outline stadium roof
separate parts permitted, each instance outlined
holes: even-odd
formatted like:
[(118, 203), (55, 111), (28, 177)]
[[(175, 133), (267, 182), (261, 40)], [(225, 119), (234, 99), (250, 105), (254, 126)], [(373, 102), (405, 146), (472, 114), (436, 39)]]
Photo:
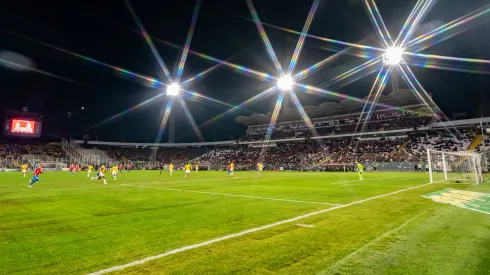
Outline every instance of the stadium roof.
[[(312, 118), (323, 117), (328, 117), (338, 115), (345, 115), (359, 112), (362, 110), (364, 103), (347, 99), (337, 102), (323, 102), (317, 106), (311, 105), (305, 105), (304, 108), (305, 112)], [(387, 95), (381, 95), (378, 102), (381, 103), (400, 107), (420, 104), (419, 100), (417, 99), (412, 91), (408, 89), (403, 89), (392, 92)], [(265, 114), (255, 114), (248, 116), (237, 116), (235, 120), (240, 123), (246, 126), (261, 125), (269, 124), (272, 113), (270, 112)], [(283, 122), (288, 121), (300, 120), (301, 119), (296, 109), (292, 108), (283, 108), (279, 116), (278, 120)], [(377, 109), (384, 109), (380, 105)], [(367, 96), (363, 98), (367, 101)]]

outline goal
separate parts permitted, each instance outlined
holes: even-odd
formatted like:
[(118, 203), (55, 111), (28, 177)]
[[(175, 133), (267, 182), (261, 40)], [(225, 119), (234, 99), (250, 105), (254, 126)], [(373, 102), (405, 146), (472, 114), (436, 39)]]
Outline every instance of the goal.
[(447, 152), (428, 149), (427, 151), (428, 165), (431, 183), (439, 182), (472, 183), (478, 184), (483, 181), (482, 170), (482, 164), (481, 166), (482, 159), (481, 154), (473, 152)]

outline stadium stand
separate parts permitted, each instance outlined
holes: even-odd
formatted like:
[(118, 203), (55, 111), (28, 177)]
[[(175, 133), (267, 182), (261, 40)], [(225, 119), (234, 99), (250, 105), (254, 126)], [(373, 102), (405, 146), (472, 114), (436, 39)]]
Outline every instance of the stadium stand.
[(441, 121), (440, 116), (432, 114), (424, 106), (418, 105), (418, 101), (410, 90), (400, 90), (380, 98), (380, 104), (371, 114), (366, 124), (365, 116), (359, 121), (363, 103), (346, 100), (339, 102), (325, 102), (317, 106), (303, 106), (310, 117), (319, 136), (313, 136), (294, 109), (284, 108), (279, 115), (278, 121), (269, 141), (264, 142), (271, 114), (253, 114), (248, 117), (240, 116), (235, 120), (247, 126), (246, 134), (241, 139), (215, 142), (162, 144), (144, 143), (139, 144), (129, 143), (89, 141), (86, 146), (82, 140), (63, 140), (59, 143), (36, 143), (30, 144), (0, 143), (0, 167), (18, 166), (20, 163), (44, 161), (60, 163), (77, 163), (83, 166), (90, 164), (98, 165), (104, 163), (131, 163), (135, 169), (151, 169), (172, 162), (178, 167), (188, 162), (212, 169), (220, 169), (233, 160), (239, 169), (254, 169), (258, 161), (265, 163), (267, 169), (301, 169), (314, 166), (331, 167), (352, 165), (355, 160), (369, 164), (390, 164), (391, 169), (427, 161), (427, 149), (450, 151), (474, 150), (481, 152), (485, 150), (483, 144), (490, 145), (490, 140), (481, 136), (481, 132), (476, 131), (480, 123), (490, 123), (490, 118), (469, 119), (453, 121)]

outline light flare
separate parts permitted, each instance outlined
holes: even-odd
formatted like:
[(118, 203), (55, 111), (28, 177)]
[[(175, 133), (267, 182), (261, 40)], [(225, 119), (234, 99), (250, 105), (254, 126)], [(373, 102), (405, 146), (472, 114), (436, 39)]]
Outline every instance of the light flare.
[[(423, 4), (418, 7), (421, 9), (417, 9), (415, 13), (416, 15), (412, 22), (409, 25), (409, 29), (404, 33), (400, 32), (400, 34), (396, 41), (395, 40), (395, 45), (399, 45), (403, 46), (411, 36), (413, 33), (418, 27), (420, 23), (426, 15), (435, 2), (434, 0), (426, 0)], [(397, 44), (398, 40), (401, 36), (402, 38), (401, 43)], [(419, 3), (418, 1), (417, 4), (414, 10), (416, 9)]]
[[(219, 62), (214, 65), (203, 71), (185, 80), (181, 83), (183, 86), (191, 82), (201, 78), (207, 74), (218, 68), (223, 65), (225, 64), (221, 62)], [(249, 46), (231, 56), (224, 61), (225, 62), (227, 62), (231, 60), (235, 57), (243, 53), (251, 48), (251, 46)]]
[(265, 161), (266, 154), (268, 146), (266, 146), (270, 139), (281, 110), (282, 106), (283, 98), (284, 100), (285, 93), (279, 93), (273, 112), (271, 116), (270, 122), (264, 139), (261, 153), (259, 157), (259, 162), (262, 163)]
[(442, 34), (443, 33), (453, 29), (457, 27), (467, 23), (490, 12), (490, 3), (484, 6), (467, 14), (462, 16), (443, 25), (427, 33), (423, 34), (412, 40), (407, 43), (406, 47), (412, 47), (423, 42), (433, 38)]
[(254, 6), (253, 5), (252, 0), (246, 0), (247, 4), (251, 13), (253, 19), (256, 25), (260, 35), (266, 47), (267, 52), (269, 56), (276, 68), (279, 74), (283, 74), (283, 70), (281, 65), (276, 55), (268, 37), (261, 22), (257, 12)]
[(269, 95), (270, 95), (275, 91), (277, 87), (275, 86), (274, 86), (270, 88), (243, 102), (224, 112), (206, 121), (203, 125), (206, 126), (222, 118), (226, 115), (230, 114), (234, 112), (242, 109), (246, 106), (254, 102), (264, 98)]
[(388, 48), (383, 56), (383, 60), (385, 64), (386, 65), (391, 66), (401, 64), (399, 63), (403, 62), (403, 57), (404, 51), (402, 48), (398, 47), (392, 47)]
[(277, 84), (278, 89), (283, 92), (291, 90), (294, 84), (294, 82), (293, 78), (289, 75), (284, 75), (278, 79)]
[(182, 90), (183, 92), (189, 96), (191, 100), (195, 101), (204, 100), (224, 106), (232, 108), (235, 107), (234, 105), (218, 100), (204, 95), (196, 92), (194, 91), (190, 91)]
[(481, 59), (467, 58), (454, 57), (450, 56), (446, 56), (430, 54), (412, 53), (408, 53), (408, 52), (405, 54), (412, 56), (421, 57), (427, 59), (443, 60), (448, 61), (465, 62), (469, 63), (482, 64), (490, 64), (490, 60)]
[[(291, 97), (300, 115), (308, 128), (314, 137), (318, 137), (319, 135), (314, 125), (305, 110), (299, 99), (295, 93), (296, 92), (290, 91), (289, 94)], [(317, 140), (321, 142), (321, 138)]]
[(169, 82), (172, 82), (172, 78), (170, 73), (163, 61), (156, 48), (153, 43), (153, 41), (140, 20), (132, 6), (129, 0), (125, 0), (125, 2), (126, 6), (133, 17), (141, 32), (141, 33), (149, 46), (153, 54), (157, 60), (160, 66), (167, 78)]
[(409, 65), (414, 66), (432, 69), (445, 70), (450, 71), (461, 72), (479, 74), (483, 74), (487, 75), (490, 74), (490, 71), (479, 70), (475, 69), (467, 68), (461, 66), (457, 66), (445, 64), (438, 64), (440, 63), (433, 61), (427, 60), (425, 61), (412, 61), (408, 62)]
[(202, 142), (203, 140), (204, 142), (204, 138), (192, 115), (185, 102), (182, 98), (178, 97), (179, 100), (182, 107), (183, 107), (184, 111), (190, 122), (196, 134)]
[[(431, 96), (424, 88), (420, 83), (413, 73), (410, 68), (407, 64), (403, 64), (403, 65), (399, 67), (402, 77), (410, 87), (412, 92), (416, 95), (423, 104), (430, 112), (432, 116), (438, 118), (439, 121), (449, 121), (449, 119), (446, 115), (433, 100)], [(459, 133), (459, 130), (452, 125), (453, 133), (446, 127), (447, 132), (454, 136), (454, 133)], [(441, 120), (440, 118), (441, 115), (444, 118)]]
[(160, 93), (138, 104), (133, 106), (128, 109), (118, 113), (93, 125), (88, 128), (88, 129), (92, 129), (108, 122), (110, 122), (119, 118), (129, 113), (138, 109), (160, 97), (164, 95), (164, 93)]
[[(360, 98), (340, 93), (327, 90), (309, 85), (301, 84), (296, 84), (296, 86), (300, 87), (306, 90), (307, 91), (314, 91), (319, 93), (337, 97), (343, 99), (347, 99), (363, 103), (369, 102), (367, 100)], [(378, 106), (381, 106), (392, 110), (407, 111), (407, 110), (401, 107), (389, 105), (390, 104), (379, 103)]]
[(31, 66), (27, 66), (22, 64), (1, 58), (0, 59), (0, 63), (3, 63), (9, 66), (24, 70), (25, 71), (31, 71), (44, 75), (58, 79), (75, 84), (88, 88), (93, 89), (93, 87), (91, 86), (78, 81), (48, 72)]
[(166, 91), (167, 96), (178, 96), (180, 92), (181, 88), (181, 86), (177, 83), (175, 82), (168, 85)]
[[(371, 89), (368, 99), (372, 96), (372, 100), (371, 100), (369, 109), (365, 118), (363, 125), (361, 129), (361, 133), (364, 132), (365, 128), (368, 123), (372, 113), (373, 113), (375, 108), (384, 89), (388, 80), (390, 71), (391, 71), (391, 67), (386, 68), (382, 68), (375, 81)], [(363, 113), (367, 105), (366, 103), (363, 108)], [(363, 114), (362, 112), (359, 121), (360, 122)], [(357, 125), (356, 127), (356, 132), (357, 130)], [(373, 95), (373, 91), (375, 91), (374, 93)]]
[(327, 87), (332, 85), (333, 84), (343, 80), (349, 77), (365, 70), (375, 65), (381, 61), (380, 57), (375, 59), (369, 60), (345, 72), (335, 77), (331, 80), (320, 85), (318, 86), (323, 87)]
[[(323, 41), (351, 47), (358, 48), (364, 50), (383, 51), (383, 49), (371, 46), (353, 43), (322, 37), (309, 34), (305, 34), (305, 36), (311, 38)], [(266, 26), (287, 32), (299, 35), (302, 35), (302, 32), (282, 27), (268, 23), (262, 22), (262, 25)], [(245, 16), (244, 16), (220, 9), (219, 11), (223, 12), (248, 21), (254, 22), (254, 20)]]
[(176, 76), (177, 81), (179, 81), (182, 75), (186, 60), (189, 50), (193, 35), (197, 21), (198, 16), (201, 3), (201, 0), (197, 0), (196, 3), (189, 30), (184, 48), (178, 68)]
[(364, 2), (365, 6), (368, 11), (371, 20), (376, 28), (378, 34), (382, 40), (386, 47), (391, 47), (390, 43), (392, 43), (392, 39), (389, 32), (386, 27), (377, 7), (374, 1), (375, 0), (364, 0)]
[(405, 34), (409, 32), (412, 27), (412, 23), (414, 20), (414, 18), (419, 11), (422, 6), (425, 0), (417, 0), (417, 2), (404, 23), (395, 41), (394, 45), (404, 45), (398, 42), (401, 38), (405, 36)]
[(83, 60), (97, 64), (115, 71), (116, 73), (129, 78), (142, 80), (145, 84), (145, 85), (150, 87), (154, 87), (154, 88), (163, 86), (162, 82), (155, 78), (136, 73), (120, 67), (112, 65), (78, 53), (73, 52), (68, 50), (40, 40), (9, 30), (8, 32), (16, 36), (24, 39), (61, 52)]
[[(251, 69), (237, 64), (232, 63), (228, 61), (224, 60), (196, 51), (189, 49), (189, 53), (193, 54), (202, 58), (219, 63), (221, 65), (225, 65), (232, 68), (236, 70), (236, 72), (243, 73), (246, 75), (251, 75), (256, 77), (260, 80), (268, 82), (276, 79), (270, 74)], [(179, 49), (182, 49), (182, 47), (178, 45), (173, 43), (153, 36), (152, 38), (156, 41), (171, 47)], [(135, 31), (131, 29), (133, 32)]]
[(174, 101), (174, 97), (170, 97), (165, 108), (165, 111), (159, 128), (158, 133), (156, 138), (155, 143), (160, 143), (161, 140), (167, 123), (170, 116), (171, 111), (173, 102)]
[(317, 9), (318, 8), (319, 0), (314, 0), (305, 23), (294, 52), (291, 59), (288, 70), (288, 75), (292, 74), (297, 64), (306, 36)]

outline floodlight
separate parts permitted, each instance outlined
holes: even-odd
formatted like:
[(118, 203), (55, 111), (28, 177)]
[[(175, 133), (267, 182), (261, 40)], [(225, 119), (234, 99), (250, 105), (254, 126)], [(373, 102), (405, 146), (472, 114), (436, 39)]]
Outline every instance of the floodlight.
[(384, 57), (384, 63), (387, 65), (397, 65), (401, 63), (402, 61), (403, 49), (398, 47), (393, 47), (386, 49)]
[(177, 83), (173, 83), (169, 85), (168, 84), (166, 92), (168, 96), (177, 96), (179, 94), (180, 90), (180, 85)]
[(280, 77), (277, 82), (277, 86), (279, 89), (280, 90), (284, 92), (287, 91), (291, 90), (294, 83), (293, 79), (290, 75), (287, 75)]

